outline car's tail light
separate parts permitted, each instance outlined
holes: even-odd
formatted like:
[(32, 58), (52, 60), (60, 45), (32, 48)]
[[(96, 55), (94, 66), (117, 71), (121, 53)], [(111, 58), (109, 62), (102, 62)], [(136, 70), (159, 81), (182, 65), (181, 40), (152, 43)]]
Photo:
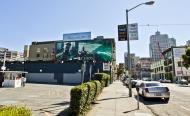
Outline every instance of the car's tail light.
[(149, 92), (148, 88), (145, 88), (145, 92), (149, 93)]
[(169, 92), (169, 90), (167, 86), (166, 88), (166, 92)]

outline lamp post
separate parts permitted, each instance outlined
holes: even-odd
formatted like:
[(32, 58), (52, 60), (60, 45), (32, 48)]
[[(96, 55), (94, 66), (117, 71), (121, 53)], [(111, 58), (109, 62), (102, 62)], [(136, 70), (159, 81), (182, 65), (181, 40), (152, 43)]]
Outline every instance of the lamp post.
[(128, 24), (128, 13), (132, 10), (142, 5), (153, 5), (154, 3), (154, 1), (151, 1), (143, 3), (137, 5), (134, 7), (130, 9), (126, 9), (126, 24), (127, 22), (126, 27), (127, 39), (128, 53), (128, 70), (129, 74), (128, 72), (129, 76), (128, 74), (129, 78), (129, 97), (132, 97), (131, 80), (131, 73), (130, 75), (131, 71), (130, 73), (131, 69), (131, 65), (130, 52), (130, 42), (129, 35), (128, 31), (129, 33)]
[(6, 69), (5, 65), (6, 59), (6, 54), (8, 50), (9, 49), (5, 49), (4, 51), (4, 55), (3, 66), (1, 68), (3, 71), (3, 73)]

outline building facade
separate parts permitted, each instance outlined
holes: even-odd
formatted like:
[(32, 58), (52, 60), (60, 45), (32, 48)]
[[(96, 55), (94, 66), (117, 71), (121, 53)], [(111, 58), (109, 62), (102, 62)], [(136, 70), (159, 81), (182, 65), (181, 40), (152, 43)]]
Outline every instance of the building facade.
[(151, 69), (152, 59), (150, 58), (145, 58), (147, 57), (143, 58), (140, 58), (140, 64), (138, 64), (139, 74), (138, 75), (140, 76), (137, 76), (141, 79), (146, 78), (151, 79)]
[[(45, 42), (32, 42), (32, 43), (29, 48), (26, 45), (25, 48), (24, 53), (27, 60), (28, 59), (30, 61), (51, 61), (55, 60), (55, 41), (47, 41)], [(26, 57), (28, 54), (28, 48), (29, 50), (29, 57)]]
[(186, 46), (179, 46), (175, 47), (172, 47), (164, 51), (163, 53), (165, 61), (164, 62), (165, 76), (168, 80), (169, 79), (174, 82), (177, 80), (179, 80), (183, 78), (186, 78), (184, 79), (189, 80), (190, 74), (190, 68), (186, 69), (183, 65), (182, 60), (182, 55), (185, 54)]
[[(131, 75), (133, 78), (137, 78), (139, 71), (137, 69), (137, 65), (140, 61), (140, 57), (136, 56), (134, 56), (136, 55), (132, 53), (130, 56), (131, 60)], [(126, 69), (128, 69), (128, 53), (126, 53), (128, 52), (124, 53), (124, 58), (125, 64), (124, 62), (125, 68)]]
[(6, 48), (0, 48), (0, 61), (3, 61), (4, 59), (5, 49), (6, 51), (6, 61), (17, 61), (21, 58), (23, 58), (23, 55), (19, 55), (23, 53), (19, 53), (18, 51), (11, 51)]
[(176, 40), (173, 38), (169, 38), (167, 34), (160, 34), (160, 32), (158, 31), (154, 34), (156, 35), (151, 35), (150, 38), (149, 50), (150, 58), (154, 59), (153, 60), (153, 61), (157, 61), (161, 59), (163, 57), (162, 52), (167, 49), (171, 47), (172, 46), (176, 46)]
[(152, 63), (151, 66), (151, 80), (157, 81), (161, 79), (164, 80), (164, 79), (170, 80), (166, 78), (165, 78), (165, 74), (164, 63), (164, 59), (157, 61)]
[[(84, 70), (84, 78), (85, 82), (91, 80), (96, 72), (104, 72), (109, 73), (111, 78), (110, 79), (111, 83), (116, 77), (116, 52), (115, 39), (113, 38), (103, 38), (101, 35), (101, 38), (95, 38), (92, 40), (86, 40), (68, 41), (58, 40), (58, 41), (36, 42), (31, 42), (33, 43), (29, 47), (25, 46), (25, 50), (24, 55), (26, 60), (25, 65), (25, 71), (28, 71), (27, 78), (28, 78), (30, 82), (37, 82), (60, 83), (82, 83), (83, 73)], [(41, 76), (37, 75), (40, 74)], [(107, 66), (107, 68), (104, 67)]]

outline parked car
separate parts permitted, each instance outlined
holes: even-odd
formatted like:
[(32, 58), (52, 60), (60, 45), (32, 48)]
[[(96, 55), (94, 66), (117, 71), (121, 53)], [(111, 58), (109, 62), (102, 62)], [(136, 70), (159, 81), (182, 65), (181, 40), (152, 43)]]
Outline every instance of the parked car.
[(143, 77), (142, 80), (145, 81), (151, 81), (151, 77)]
[[(130, 79), (128, 78), (127, 78), (124, 83), (128, 88), (130, 81)], [(131, 78), (131, 83), (132, 85), (132, 81), (135, 79)]]
[(171, 83), (171, 80), (163, 79), (158, 80), (162, 83)]
[(188, 85), (188, 81), (184, 79), (182, 79), (176, 82), (176, 83), (184, 85), (184, 84), (187, 85)]
[(132, 88), (136, 87), (136, 84), (140, 81), (142, 80), (131, 80)]
[(170, 97), (170, 93), (169, 88), (163, 85), (159, 82), (149, 81), (140, 81), (142, 82), (138, 82), (136, 86), (139, 88), (139, 93), (143, 98), (145, 100), (149, 98), (159, 98), (164, 99), (165, 102), (168, 102)]

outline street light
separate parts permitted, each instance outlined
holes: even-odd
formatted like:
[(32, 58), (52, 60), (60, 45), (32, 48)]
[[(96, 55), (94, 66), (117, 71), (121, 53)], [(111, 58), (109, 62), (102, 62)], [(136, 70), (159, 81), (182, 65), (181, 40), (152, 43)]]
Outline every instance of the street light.
[(3, 66), (1, 68), (3, 71), (3, 73), (6, 69), (5, 62), (6, 64), (6, 56), (8, 49), (5, 49), (4, 51), (4, 55)]
[(127, 30), (126, 34), (127, 32), (127, 38), (128, 52), (128, 65), (129, 79), (129, 97), (132, 97), (131, 80), (131, 76), (130, 73), (131, 67), (131, 63), (130, 59), (131, 61), (130, 56), (130, 42), (129, 35), (128, 31), (129, 33), (128, 26), (128, 15), (129, 11), (130, 11), (142, 5), (153, 5), (154, 3), (154, 1), (150, 1), (148, 2), (142, 3), (137, 5), (134, 7), (130, 9), (126, 9), (126, 24), (127, 22), (126, 27), (126, 32)]

